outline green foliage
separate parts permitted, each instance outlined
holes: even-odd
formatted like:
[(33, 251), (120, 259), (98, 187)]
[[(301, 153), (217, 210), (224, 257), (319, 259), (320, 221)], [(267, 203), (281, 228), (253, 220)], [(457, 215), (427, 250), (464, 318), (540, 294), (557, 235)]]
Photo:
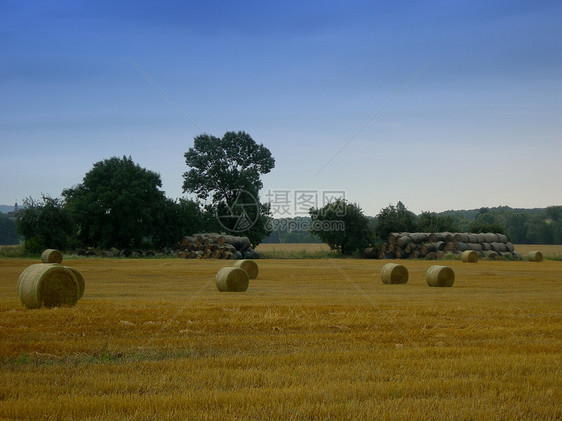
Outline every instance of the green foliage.
[(356, 204), (348, 202), (342, 199), (338, 199), (333, 202), (326, 205), (323, 208), (317, 209), (312, 208), (309, 213), (312, 219), (312, 224), (311, 233), (318, 236), (322, 241), (329, 245), (332, 250), (340, 250), (342, 255), (348, 255), (358, 250), (362, 250), (370, 244), (372, 240), (372, 233), (369, 227), (369, 220), (363, 213), (360, 207)]
[(185, 153), (186, 165), (192, 169), (185, 173), (183, 186), (184, 192), (192, 192), (202, 199), (207, 199), (211, 194), (213, 203), (231, 202), (235, 199), (239, 190), (245, 190), (255, 195), (263, 186), (260, 176), (268, 173), (275, 167), (275, 161), (268, 149), (261, 144), (257, 144), (251, 136), (243, 131), (237, 132), (226, 132), (221, 139), (205, 133), (194, 138), (194, 146)]
[(95, 163), (93, 167), (85, 176), (82, 183), (75, 187), (62, 191), (77, 226), (77, 237), (84, 246), (123, 248), (139, 246), (143, 238), (157, 236), (161, 227), (162, 216), (166, 211), (166, 200), (161, 189), (161, 180), (158, 174), (140, 167), (129, 157), (121, 158), (114, 157)]
[(24, 199), (23, 208), (18, 211), (16, 215), (16, 224), (18, 232), (25, 239), (24, 244), (24, 251), (31, 253), (37, 253), (47, 248), (53, 248), (63, 250), (68, 248), (73, 230), (73, 226), (70, 213), (64, 205), (64, 202), (60, 199), (43, 196), (40, 201), (36, 201), (31, 198)]
[(207, 208), (207, 213), (217, 215), (217, 225), (208, 220), (209, 224), (217, 227), (216, 231), (228, 231), (235, 234), (248, 236), (254, 246), (258, 244), (271, 232), (267, 229), (269, 217), (269, 205), (258, 203), (259, 191), (262, 187), (261, 175), (269, 173), (274, 167), (275, 161), (268, 149), (261, 144), (257, 144), (248, 133), (240, 132), (226, 132), (222, 138), (206, 134), (195, 137), (194, 146), (185, 153), (186, 164), (190, 169), (184, 175), (183, 191), (196, 194), (200, 199), (211, 199), (212, 203)]
[(182, 198), (178, 201), (174, 201), (166, 198), (161, 212), (157, 216), (156, 224), (158, 228), (152, 238), (152, 246), (157, 247), (173, 245), (184, 236), (193, 233), (206, 231), (206, 221), (207, 217), (199, 202)]
[(530, 244), (553, 244), (554, 240), (554, 234), (551, 226), (552, 222), (548, 222), (546, 218), (545, 219), (546, 214), (541, 215), (535, 215), (529, 218), (527, 225), (527, 238)]
[(428, 232), (432, 233), (439, 232), (454, 232), (459, 231), (452, 216), (448, 215), (439, 215), (434, 212), (423, 212), (418, 216), (417, 223), (417, 230), (420, 232)]
[(4, 214), (0, 212), (0, 245), (14, 245), (19, 244), (20, 240), (17, 230), (15, 221)]
[(390, 205), (386, 208), (382, 209), (377, 216), (377, 222), (375, 228), (375, 233), (379, 239), (385, 240), (391, 232), (415, 232), (417, 229), (416, 215), (412, 212), (406, 209), (403, 203), (399, 201), (396, 206)]
[(312, 219), (309, 217), (302, 217), (289, 218), (281, 218), (273, 220), (271, 225), (273, 229), (271, 233), (267, 238), (262, 241), (265, 243), (320, 243), (322, 242), (320, 238), (308, 231), (312, 224)]

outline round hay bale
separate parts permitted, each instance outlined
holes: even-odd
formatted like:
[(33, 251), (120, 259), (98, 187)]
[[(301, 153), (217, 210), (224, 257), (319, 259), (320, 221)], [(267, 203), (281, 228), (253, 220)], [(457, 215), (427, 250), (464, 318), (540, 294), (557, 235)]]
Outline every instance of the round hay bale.
[(384, 284), (406, 284), (409, 276), (408, 271), (406, 267), (400, 264), (391, 263), (387, 263), (382, 267), (381, 272), (381, 279)]
[(507, 251), (512, 252), (514, 252), (514, 247), (513, 243), (509, 242), (508, 243), (507, 241), (506, 246)]
[(468, 243), (477, 243), (478, 241), (478, 236), (475, 234), (469, 233), (468, 236)]
[(539, 251), (530, 251), (528, 254), (528, 259), (529, 261), (540, 262), (543, 260), (543, 256), (541, 252)]
[(453, 286), (455, 279), (455, 275), (453, 269), (447, 266), (435, 265), (429, 268), (426, 273), (426, 281), (429, 286), (434, 287), (449, 287)]
[(28, 267), (20, 274), (18, 281), (18, 294), (21, 302), (28, 308), (39, 308), (43, 306), (49, 307), (66, 306), (74, 306), (78, 300), (79, 294), (79, 288), (77, 280), (73, 272), (60, 264), (35, 264)]
[(467, 246), (467, 250), (482, 251), (483, 251), (482, 245), (478, 243), (468, 243)]
[(503, 243), (507, 243), (508, 241), (507, 236), (503, 234), (497, 233), (498, 241), (499, 242)]
[(506, 244), (505, 243), (495, 242), (491, 244), (492, 251), (493, 250), (499, 253), (504, 252), (507, 250)]
[(485, 242), (489, 243), (493, 243), (498, 241), (498, 237), (497, 234), (493, 233), (485, 233), (484, 235), (486, 240)]
[(461, 242), (455, 241), (453, 244), (454, 251), (458, 252), (462, 252), (468, 249), (468, 244), (464, 242)]
[(477, 263), (478, 261), (478, 255), (477, 251), (473, 250), (467, 250), (462, 253), (461, 258), (462, 262), (469, 263)]
[(485, 234), (481, 233), (477, 234), (476, 234), (478, 242), (477, 240), (477, 242), (481, 244), (481, 243), (485, 243), (486, 242), (486, 238)]
[(489, 251), (487, 251), (484, 253), (487, 259), (492, 260), (496, 260), (499, 258), (499, 254), (495, 251), (491, 250)]
[(249, 285), (249, 278), (248, 273), (244, 270), (240, 268), (236, 267), (224, 267), (217, 272), (216, 279), (216, 285), (219, 291), (224, 292), (242, 292), (246, 291)]
[(467, 233), (455, 233), (453, 236), (453, 241), (456, 242), (468, 243), (469, 242), (469, 238)]
[(425, 257), (426, 260), (436, 260), (438, 257), (436, 252), (430, 252), (426, 254)]
[(43, 263), (61, 263), (63, 259), (63, 256), (61, 252), (55, 249), (47, 249), (43, 251), (41, 255), (41, 259)]
[(244, 259), (246, 260), (239, 260), (235, 262), (233, 266), (236, 267), (240, 268), (244, 270), (248, 273), (249, 279), (255, 279), (257, 278), (259, 273), (259, 269), (257, 263), (252, 260), (248, 260)]
[(405, 248), (407, 244), (408, 244), (413, 240), (408, 236), (400, 236), (396, 241), (396, 242), (400, 248)]
[(65, 265), (65, 268), (71, 271), (75, 277), (78, 285), (78, 300), (79, 300), (83, 297), (85, 288), (85, 281), (83, 275), (77, 269), (70, 267), (66, 267)]
[(235, 251), (233, 254), (233, 258), (236, 259), (241, 259), (243, 258), (243, 254), (239, 251)]
[(409, 235), (413, 242), (418, 243), (420, 243), (427, 242), (429, 237), (429, 233), (412, 233)]

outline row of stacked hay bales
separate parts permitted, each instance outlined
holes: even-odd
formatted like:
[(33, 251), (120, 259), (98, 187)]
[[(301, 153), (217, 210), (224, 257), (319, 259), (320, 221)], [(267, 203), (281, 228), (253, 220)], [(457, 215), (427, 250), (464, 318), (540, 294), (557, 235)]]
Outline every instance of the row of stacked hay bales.
[(179, 244), (177, 253), (178, 257), (194, 259), (194, 258), (205, 259), (209, 258), (218, 259), (259, 259), (259, 254), (253, 249), (249, 238), (245, 236), (226, 235), (215, 233), (202, 233), (184, 237)]
[(31, 309), (45, 307), (73, 306), (82, 298), (85, 288), (85, 280), (81, 273), (75, 268), (63, 266), (62, 261), (63, 257), (60, 251), (52, 249), (47, 249), (41, 254), (42, 263), (29, 265), (20, 275), (18, 281), (18, 295), (23, 305)]
[(425, 258), (430, 260), (442, 258), (446, 254), (461, 254), (466, 251), (474, 251), (479, 258), (498, 259), (503, 258), (521, 260), (521, 255), (514, 250), (514, 246), (505, 235), (494, 233), (452, 233), (448, 232), (430, 233), (416, 233), (402, 232), (400, 233), (391, 233), (386, 240), (378, 250), (372, 248), (365, 250), (364, 256), (369, 258), (392, 259)]
[(87, 257), (91, 256), (108, 258), (119, 257), (132, 258), (147, 257), (157, 257), (170, 256), (193, 259), (260, 259), (259, 254), (253, 249), (249, 238), (245, 236), (226, 235), (215, 233), (200, 233), (183, 237), (181, 241), (177, 242), (173, 248), (158, 250), (122, 249), (112, 248), (104, 250), (98, 250), (91, 248), (77, 250), (76, 255)]

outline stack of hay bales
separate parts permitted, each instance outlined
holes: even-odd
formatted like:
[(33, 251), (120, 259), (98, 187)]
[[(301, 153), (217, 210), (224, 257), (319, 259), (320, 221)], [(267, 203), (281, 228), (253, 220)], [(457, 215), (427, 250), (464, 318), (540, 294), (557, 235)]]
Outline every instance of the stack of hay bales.
[(177, 256), (184, 258), (204, 258), (227, 259), (259, 259), (259, 254), (252, 249), (250, 239), (244, 236), (223, 235), (216, 233), (200, 233), (185, 237), (179, 242)]
[(43, 307), (74, 306), (77, 302), (84, 295), (85, 283), (84, 278), (78, 270), (61, 265), (62, 261), (62, 253), (56, 250), (48, 249), (43, 252), (41, 256), (43, 263), (30, 265), (20, 275), (18, 281), (18, 294), (22, 304), (31, 309)]
[(250, 279), (257, 279), (259, 273), (259, 269), (257, 263), (251, 260), (239, 260), (231, 267), (224, 267), (219, 270), (215, 278), (217, 289), (222, 292), (245, 292), (248, 288)]
[[(430, 260), (442, 258), (445, 253), (460, 254), (468, 250), (476, 251), (478, 257), (520, 259), (520, 255), (514, 251), (514, 245), (508, 241), (506, 235), (493, 233), (452, 233), (448, 232), (428, 233), (414, 233), (402, 232), (400, 233), (391, 233), (388, 237), (387, 242), (383, 243), (378, 252), (378, 258), (394, 259), (423, 258)], [(374, 254), (370, 251), (369, 255)]]

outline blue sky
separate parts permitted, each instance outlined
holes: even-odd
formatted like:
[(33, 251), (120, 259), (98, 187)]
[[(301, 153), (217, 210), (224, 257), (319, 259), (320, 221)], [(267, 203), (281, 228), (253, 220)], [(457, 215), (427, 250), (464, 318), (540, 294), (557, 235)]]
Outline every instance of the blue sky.
[[(399, 199), (414, 212), (506, 205), (514, 207), (540, 207), (562, 204), (562, 3), (553, 1), (407, 1), (211, 2), (0, 1), (0, 204), (10, 204), (25, 197), (59, 196), (63, 189), (78, 184), (95, 162), (114, 156), (129, 155), (140, 165), (160, 174), (167, 197), (181, 197), (182, 174), (187, 170), (183, 156), (201, 130), (220, 137), (226, 130), (243, 130), (272, 151), (277, 167), (264, 178), (264, 190), (345, 190), (348, 200), (359, 203), (369, 216)], [(421, 73), (373, 119), (331, 163), (314, 175), (421, 69)], [(197, 124), (193, 124), (141, 74), (139, 67)]]

